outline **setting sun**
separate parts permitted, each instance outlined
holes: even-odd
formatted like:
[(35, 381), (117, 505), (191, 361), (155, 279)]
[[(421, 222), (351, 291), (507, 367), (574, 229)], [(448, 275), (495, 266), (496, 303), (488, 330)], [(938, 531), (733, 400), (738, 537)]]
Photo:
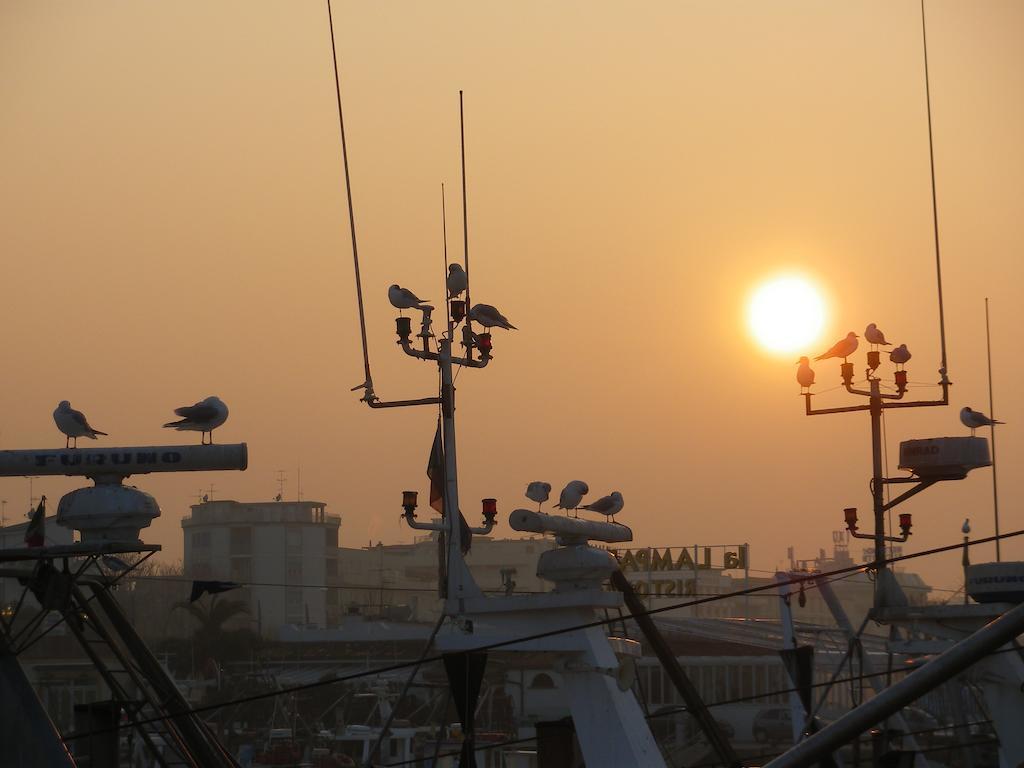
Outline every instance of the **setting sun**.
[(762, 284), (755, 290), (748, 304), (747, 313), (748, 326), (755, 340), (764, 348), (772, 352), (786, 353), (804, 349), (819, 337), (823, 329), (825, 318), (824, 302), (820, 292), (814, 284), (804, 278), (796, 276), (777, 277)]

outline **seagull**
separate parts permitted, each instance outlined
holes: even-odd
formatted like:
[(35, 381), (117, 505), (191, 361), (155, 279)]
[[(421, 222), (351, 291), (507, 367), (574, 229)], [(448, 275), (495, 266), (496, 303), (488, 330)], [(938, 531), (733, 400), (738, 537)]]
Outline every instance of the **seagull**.
[(885, 340), (884, 333), (879, 329), (877, 327), (875, 323), (870, 323), (865, 330), (864, 337), (871, 345), (878, 346), (889, 346), (892, 344)]
[(599, 499), (592, 503), (579, 508), (599, 513), (604, 515), (614, 520), (614, 516), (624, 507), (624, 501), (621, 493), (617, 491), (613, 491), (612, 493)]
[(469, 312), (469, 319), (475, 321), (486, 328), (497, 327), (509, 330), (517, 330), (500, 311), (493, 306), (485, 304), (475, 304)]
[(576, 510), (582, 500), (583, 496), (589, 493), (589, 487), (585, 481), (575, 480), (569, 482), (561, 492), (559, 502), (556, 507), (567, 511), (571, 509)]
[(175, 409), (174, 414), (184, 418), (162, 425), (166, 428), (171, 428), (181, 431), (200, 431), (202, 444), (206, 444), (206, 434), (210, 435), (210, 443), (212, 446), (212, 430), (224, 424), (228, 417), (228, 409), (224, 402), (214, 395), (192, 405)]
[(538, 503), (538, 512), (543, 503), (548, 500), (551, 489), (551, 484), (543, 481), (532, 481), (527, 487), (525, 494), (527, 498)]
[(912, 356), (908, 349), (906, 344), (901, 344), (893, 349), (889, 354), (890, 361), (896, 364), (898, 369), (902, 370), (903, 365), (910, 360)]
[(448, 268), (447, 286), (448, 296), (449, 299), (454, 299), (461, 295), (468, 288), (468, 277), (462, 266), (458, 264), (451, 264)]
[(815, 378), (814, 371), (810, 368), (808, 356), (801, 356), (798, 361), (799, 368), (797, 374), (797, 380), (803, 390), (808, 390), (814, 384)]
[(107, 433), (92, 428), (83, 413), (71, 408), (69, 401), (65, 400), (60, 402), (53, 415), (57, 428), (67, 436), (66, 447), (72, 447), (69, 442), (73, 439), (76, 443), (73, 447), (77, 448), (77, 437), (87, 437), (95, 440), (98, 434), (106, 437)]
[(430, 309), (434, 307), (424, 304), (424, 300), (419, 298), (409, 290), (401, 287), (396, 284), (392, 284), (388, 290), (388, 297), (391, 304), (396, 308), (402, 310), (415, 308), (423, 310)]
[(844, 362), (858, 347), (857, 335), (851, 331), (846, 337), (835, 344), (825, 353), (815, 358), (815, 360), (822, 360), (832, 358), (843, 358)]
[(971, 429), (973, 437), (977, 428), (985, 426), (991, 426), (1005, 423), (990, 418), (981, 412), (973, 410), (969, 407), (963, 407), (960, 412), (960, 419), (963, 425)]

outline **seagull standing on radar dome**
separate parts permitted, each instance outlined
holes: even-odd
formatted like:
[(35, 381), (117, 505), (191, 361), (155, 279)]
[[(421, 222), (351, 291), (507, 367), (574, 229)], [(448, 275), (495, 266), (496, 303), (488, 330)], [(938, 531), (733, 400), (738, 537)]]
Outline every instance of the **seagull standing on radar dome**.
[(619, 491), (614, 491), (608, 495), (601, 498), (590, 504), (579, 507), (581, 508), (604, 515), (614, 521), (614, 516), (624, 507), (624, 499)]
[(448, 275), (446, 285), (449, 299), (454, 299), (461, 295), (468, 288), (468, 277), (462, 266), (458, 264), (451, 264), (448, 268)]
[(209, 444), (213, 445), (212, 430), (224, 424), (228, 417), (228, 409), (225, 403), (216, 396), (211, 396), (192, 405), (175, 409), (174, 413), (182, 418), (178, 421), (170, 422), (162, 425), (166, 428), (171, 428), (181, 431), (201, 431), (201, 444), (206, 444), (206, 435), (209, 434), (210, 440)]
[(796, 378), (802, 389), (801, 394), (804, 394), (814, 384), (815, 378), (815, 374), (809, 363), (809, 359), (805, 356), (801, 356), (798, 361), (799, 366)]
[(822, 360), (832, 358), (842, 358), (845, 364), (847, 358), (855, 352), (858, 347), (857, 335), (851, 331), (846, 337), (835, 344), (827, 351), (821, 355), (815, 358), (815, 360)]
[(475, 304), (469, 312), (469, 318), (486, 328), (497, 327), (509, 330), (517, 330), (499, 310), (492, 305), (482, 304)]
[(975, 430), (980, 427), (1004, 424), (1004, 422), (993, 420), (981, 412), (973, 410), (969, 407), (963, 407), (960, 412), (960, 419), (963, 425), (971, 429), (972, 436), (975, 436)]
[(889, 355), (890, 361), (896, 364), (898, 370), (902, 370), (905, 363), (909, 361), (912, 356), (908, 349), (906, 344), (901, 344), (893, 349)]
[(400, 310), (411, 309), (418, 309), (422, 310), (433, 309), (433, 307), (424, 303), (426, 300), (421, 300), (410, 290), (403, 288), (396, 284), (392, 284), (388, 290), (388, 297), (391, 304)]
[[(60, 402), (53, 414), (54, 421), (58, 429), (67, 436), (66, 447), (77, 447), (77, 437), (87, 437), (95, 440), (98, 435), (106, 436), (107, 433), (92, 428), (83, 413), (71, 408), (69, 401), (65, 400)], [(71, 440), (75, 440), (75, 446), (70, 445)]]
[(884, 333), (879, 329), (877, 327), (875, 323), (871, 323), (865, 328), (864, 338), (873, 346), (891, 346), (891, 344), (885, 340)]
[(551, 484), (543, 481), (534, 481), (528, 484), (525, 494), (527, 498), (538, 503), (538, 513), (543, 503), (549, 499), (551, 488)]
[(560, 494), (559, 502), (555, 508), (565, 509), (568, 515), (568, 510), (576, 510), (579, 506), (582, 499), (589, 491), (589, 487), (585, 481), (575, 480), (569, 482), (563, 489)]

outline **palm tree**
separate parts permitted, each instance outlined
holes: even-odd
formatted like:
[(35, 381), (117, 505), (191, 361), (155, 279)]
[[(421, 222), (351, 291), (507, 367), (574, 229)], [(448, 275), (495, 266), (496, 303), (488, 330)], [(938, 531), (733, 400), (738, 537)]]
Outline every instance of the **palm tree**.
[(251, 644), (253, 633), (247, 628), (230, 630), (225, 627), (233, 619), (242, 614), (248, 614), (250, 609), (247, 601), (234, 599), (218, 599), (214, 595), (206, 607), (200, 602), (177, 602), (174, 607), (188, 612), (198, 624), (193, 635), (193, 658), (201, 663), (201, 670), (211, 661), (219, 668), (221, 657), (233, 655), (240, 644)]

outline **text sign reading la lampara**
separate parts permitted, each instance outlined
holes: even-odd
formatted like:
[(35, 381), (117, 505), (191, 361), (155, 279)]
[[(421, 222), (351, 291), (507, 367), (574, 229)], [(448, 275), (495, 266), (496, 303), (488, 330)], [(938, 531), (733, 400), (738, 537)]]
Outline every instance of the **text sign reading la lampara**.
[[(714, 569), (723, 570), (744, 569), (748, 567), (748, 545), (688, 547), (649, 548), (617, 550), (609, 550), (618, 559), (621, 569), (625, 572), (680, 571), (691, 571), (703, 569)], [(721, 553), (721, 559), (712, 556)]]

